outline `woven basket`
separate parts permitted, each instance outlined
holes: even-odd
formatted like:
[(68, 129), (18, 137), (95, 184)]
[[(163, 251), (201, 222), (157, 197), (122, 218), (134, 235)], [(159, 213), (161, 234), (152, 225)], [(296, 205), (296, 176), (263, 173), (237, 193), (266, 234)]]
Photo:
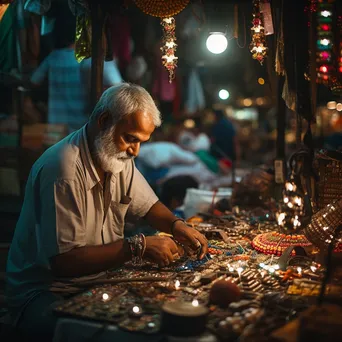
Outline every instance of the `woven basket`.
[(315, 164), (319, 175), (318, 188), (318, 193), (317, 206), (319, 210), (325, 207), (329, 204), (339, 199), (342, 199), (342, 153), (335, 151), (320, 151), (316, 156)]

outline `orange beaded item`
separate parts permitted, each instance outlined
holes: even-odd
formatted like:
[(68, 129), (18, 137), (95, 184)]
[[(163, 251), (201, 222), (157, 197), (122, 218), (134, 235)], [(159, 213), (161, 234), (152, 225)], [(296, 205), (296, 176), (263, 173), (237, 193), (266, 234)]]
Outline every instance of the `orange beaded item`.
[(140, 10), (149, 15), (162, 18), (172, 17), (180, 12), (186, 7), (190, 0), (134, 0), (135, 4)]
[[(276, 232), (266, 233), (260, 234), (255, 237), (252, 242), (252, 247), (256, 250), (264, 254), (271, 254), (280, 256), (285, 250), (287, 248), (294, 245), (298, 246), (305, 247), (311, 246), (311, 243), (307, 240), (305, 236), (300, 234), (293, 235), (289, 235), (283, 234)], [(293, 250), (292, 254), (296, 253)]]

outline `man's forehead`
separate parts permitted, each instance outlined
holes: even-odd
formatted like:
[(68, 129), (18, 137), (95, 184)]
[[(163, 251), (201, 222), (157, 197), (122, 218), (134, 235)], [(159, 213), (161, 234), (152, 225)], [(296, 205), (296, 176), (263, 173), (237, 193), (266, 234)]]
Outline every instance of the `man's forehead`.
[(128, 116), (122, 120), (122, 124), (125, 128), (130, 129), (138, 130), (143, 129), (143, 130), (148, 129), (155, 129), (152, 116), (149, 112), (138, 111)]

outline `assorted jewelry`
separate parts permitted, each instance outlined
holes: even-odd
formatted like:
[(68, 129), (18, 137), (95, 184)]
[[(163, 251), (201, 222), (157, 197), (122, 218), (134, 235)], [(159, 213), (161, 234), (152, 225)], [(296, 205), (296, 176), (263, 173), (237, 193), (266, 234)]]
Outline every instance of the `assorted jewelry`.
[[(300, 282), (318, 282), (323, 273), (320, 266), (307, 260), (293, 258), (287, 269), (281, 270), (275, 252), (286, 247), (282, 242), (290, 242), (297, 245), (304, 242), (301, 235), (286, 235), (270, 230), (276, 227), (275, 219), (271, 212), (261, 215), (255, 224), (250, 224), (251, 213), (245, 212), (241, 214), (233, 214), (226, 220), (222, 219), (218, 222), (220, 234), (212, 234), (212, 230), (217, 230), (217, 225), (208, 223), (192, 226), (188, 229), (199, 229), (208, 239), (208, 254), (201, 260), (197, 259), (201, 252), (201, 246), (191, 254), (190, 250), (177, 241), (186, 251), (185, 256), (161, 269), (152, 263), (142, 262), (147, 241), (142, 233), (127, 239), (132, 255), (132, 260), (119, 269), (111, 271), (103, 285), (91, 288), (58, 306), (55, 310), (60, 316), (66, 314), (84, 319), (98, 320), (105, 323), (113, 323), (123, 330), (148, 334), (158, 333), (162, 326), (164, 305), (181, 302), (187, 304), (192, 312), (203, 308), (209, 312), (206, 327), (223, 337), (243, 337), (251, 325), (258, 324), (259, 330), (265, 332), (265, 337), (269, 332), (269, 326), (275, 326), (291, 315), (290, 310), (280, 310), (287, 315), (279, 317), (265, 313), (264, 298), (271, 295), (277, 297), (277, 306), (286, 308), (289, 300), (285, 295), (288, 285), (292, 292), (304, 296), (307, 292), (299, 293)], [(268, 249), (273, 255), (261, 254), (256, 251), (253, 238), (268, 234), (268, 239), (261, 241), (268, 244)], [(170, 230), (177, 236), (175, 229), (176, 220)], [(273, 242), (277, 245), (271, 247)]]

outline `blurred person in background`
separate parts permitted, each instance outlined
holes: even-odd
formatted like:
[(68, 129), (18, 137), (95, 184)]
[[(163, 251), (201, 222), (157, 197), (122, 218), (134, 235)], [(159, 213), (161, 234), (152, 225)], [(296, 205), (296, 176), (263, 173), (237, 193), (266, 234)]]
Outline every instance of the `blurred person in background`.
[[(91, 66), (91, 59), (84, 60), (79, 64), (75, 57), (75, 39), (76, 21), (74, 17), (67, 20), (57, 19), (55, 23), (54, 33), (55, 35), (55, 48), (42, 62), (32, 75), (30, 81), (33, 86), (42, 86), (47, 78), (48, 80), (48, 115), (47, 120), (48, 124), (57, 124), (66, 125), (69, 132), (73, 132), (83, 126), (88, 121), (88, 114), (91, 110), (89, 102)], [(107, 88), (123, 81), (114, 61), (104, 62), (104, 87)]]
[(240, 149), (239, 144), (237, 138), (237, 133), (235, 128), (232, 122), (228, 118), (225, 114), (223, 110), (214, 110), (215, 118), (215, 122), (213, 125), (211, 133), (211, 138), (212, 142), (211, 147), (211, 154), (219, 159), (223, 158), (227, 158), (231, 160), (235, 165), (239, 165), (240, 161)]
[(184, 218), (184, 213), (182, 209), (187, 190), (187, 189), (192, 188), (198, 188), (199, 184), (193, 176), (187, 175), (180, 175), (182, 176), (177, 176), (169, 179), (164, 182), (161, 187), (160, 198), (161, 202), (173, 212), (177, 216)]

